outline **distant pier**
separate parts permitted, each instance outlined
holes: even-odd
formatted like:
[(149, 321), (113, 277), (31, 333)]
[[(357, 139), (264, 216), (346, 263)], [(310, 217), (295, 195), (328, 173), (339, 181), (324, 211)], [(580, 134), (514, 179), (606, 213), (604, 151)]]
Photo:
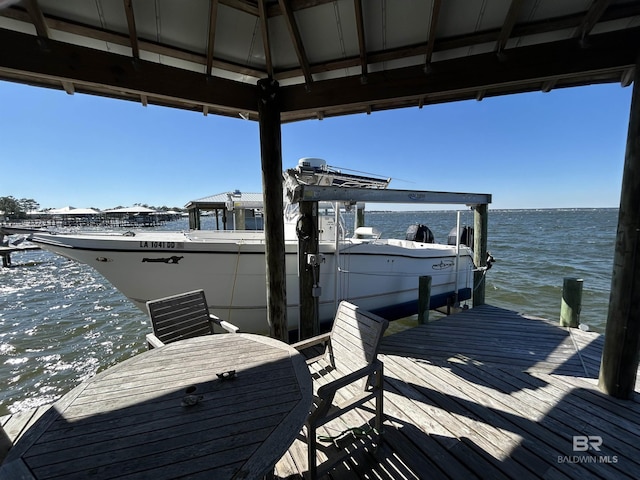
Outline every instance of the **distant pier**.
[(35, 245), (26, 245), (24, 246), (0, 246), (0, 255), (2, 258), (2, 266), (7, 268), (12, 266), (11, 259), (11, 253), (13, 253), (40, 249), (40, 247)]

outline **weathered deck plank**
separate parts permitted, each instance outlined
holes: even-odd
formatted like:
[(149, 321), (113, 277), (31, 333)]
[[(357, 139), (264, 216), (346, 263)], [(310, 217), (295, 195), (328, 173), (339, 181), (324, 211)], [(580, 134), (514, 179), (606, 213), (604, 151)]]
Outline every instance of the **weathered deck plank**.
[[(603, 337), (597, 333), (559, 327), (553, 322), (489, 306), (484, 306), (385, 337), (380, 355), (385, 367), (385, 440), (377, 446), (375, 435), (346, 438), (338, 442), (339, 448), (329, 445), (319, 450), (319, 460), (347, 454), (347, 458), (324, 479), (484, 479), (534, 478), (567, 480), (590, 479), (596, 480), (640, 478), (640, 395), (627, 402), (604, 395), (597, 389), (597, 382)], [(306, 446), (300, 435), (276, 466), (276, 478), (300, 478), (307, 471)], [(341, 417), (320, 430), (319, 434), (334, 436), (350, 428), (372, 424), (374, 415), (372, 405)], [(600, 451), (574, 451), (573, 436), (601, 437)], [(2, 425), (14, 433), (26, 427), (33, 415), (21, 414), (2, 418)]]
[[(553, 322), (490, 306), (484, 306), (385, 337), (380, 356), (385, 366), (385, 435), (383, 444), (377, 446), (368, 438), (369, 446), (355, 451), (356, 460), (349, 460), (325, 478), (424, 478), (447, 479), (499, 478), (584, 479), (609, 479), (640, 478), (640, 459), (637, 446), (640, 442), (640, 399), (621, 401), (604, 395), (596, 388), (603, 337), (597, 333), (559, 327)], [(277, 477), (298, 478), (306, 471), (305, 445), (298, 439), (288, 453), (289, 470), (285, 472), (282, 460), (276, 467)], [(371, 421), (373, 414), (370, 407), (328, 426), (332, 433)], [(600, 451), (574, 451), (573, 436), (601, 437)], [(338, 453), (328, 449), (323, 453), (333, 455)]]

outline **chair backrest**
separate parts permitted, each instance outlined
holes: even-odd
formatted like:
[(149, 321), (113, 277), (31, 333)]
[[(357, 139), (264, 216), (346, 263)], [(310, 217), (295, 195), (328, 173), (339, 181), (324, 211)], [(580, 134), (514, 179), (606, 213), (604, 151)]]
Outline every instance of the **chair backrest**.
[(146, 302), (147, 307), (152, 324), (154, 334), (165, 344), (183, 339), (206, 335), (213, 333), (208, 308), (203, 290), (197, 290)]
[(346, 301), (342, 301), (339, 306), (335, 317), (332, 329), (329, 355), (333, 357), (333, 365), (340, 373), (348, 373), (369, 365), (376, 359), (380, 343), (384, 332), (388, 326), (387, 320)]
[(0, 424), (0, 464), (2, 463), (7, 455), (13, 444), (11, 439), (5, 431), (3, 427)]

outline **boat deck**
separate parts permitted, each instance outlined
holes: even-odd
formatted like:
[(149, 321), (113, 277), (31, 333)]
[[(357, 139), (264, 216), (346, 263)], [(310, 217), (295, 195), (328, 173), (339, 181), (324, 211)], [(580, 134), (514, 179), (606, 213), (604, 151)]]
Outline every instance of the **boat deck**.
[[(559, 327), (556, 323), (491, 306), (482, 306), (384, 337), (380, 357), (385, 365), (384, 442), (377, 442), (377, 436), (365, 431), (373, 416), (373, 408), (357, 410), (330, 423), (322, 434), (334, 437), (354, 427), (363, 427), (356, 435), (348, 434), (320, 449), (319, 460), (347, 456), (325, 479), (471, 479), (476, 478), (509, 479), (640, 479), (640, 395), (629, 401), (618, 400), (601, 393), (596, 385), (604, 337), (596, 333)], [(306, 470), (306, 445), (299, 438), (276, 465), (275, 478), (300, 479)], [(13, 438), (40, 412), (36, 411), (0, 418), (4, 427)]]

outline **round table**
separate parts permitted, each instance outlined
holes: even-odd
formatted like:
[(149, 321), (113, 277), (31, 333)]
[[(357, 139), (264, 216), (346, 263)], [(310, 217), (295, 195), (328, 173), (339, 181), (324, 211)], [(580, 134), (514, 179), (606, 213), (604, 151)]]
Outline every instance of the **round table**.
[(22, 438), (10, 452), (0, 472), (22, 475), (26, 478), (44, 479), (55, 476), (67, 479), (104, 478), (208, 478), (255, 478), (269, 473), (300, 431), (308, 414), (312, 399), (312, 382), (304, 358), (287, 344), (267, 337), (247, 334), (222, 334), (194, 338), (173, 343), (143, 353), (114, 366), (84, 382), (59, 400)]

